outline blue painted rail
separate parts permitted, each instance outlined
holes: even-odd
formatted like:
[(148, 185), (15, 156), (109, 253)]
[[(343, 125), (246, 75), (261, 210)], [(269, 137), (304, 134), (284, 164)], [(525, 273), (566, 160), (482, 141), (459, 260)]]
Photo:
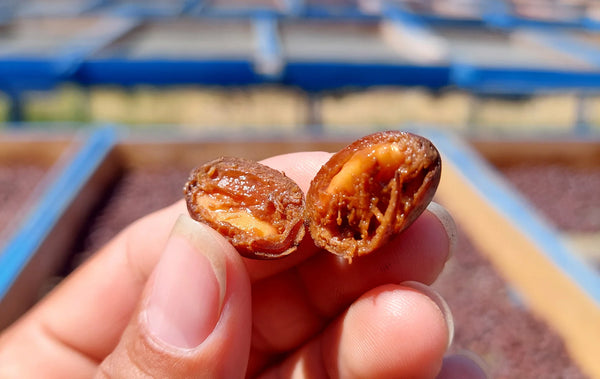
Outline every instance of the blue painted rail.
[(503, 215), (537, 245), (541, 252), (545, 253), (548, 260), (558, 267), (591, 298), (600, 306), (600, 274), (576, 256), (566, 245), (557, 230), (549, 224), (531, 204), (526, 200), (498, 173), (469, 146), (455, 135), (437, 130), (428, 130), (419, 132), (431, 139), (446, 158), (455, 166), (459, 168), (462, 175), (487, 201), (497, 212)]
[[(37, 289), (26, 285), (25, 293), (15, 293), (10, 296), (20, 276), (26, 268), (36, 257), (40, 248), (53, 232), (61, 219), (109, 153), (117, 141), (117, 133), (111, 128), (104, 128), (95, 130), (87, 135), (80, 147), (64, 166), (58, 165), (49, 175), (52, 181), (44, 185), (48, 186), (21, 225), (0, 253), (0, 315), (0, 329), (17, 316), (35, 297)], [(36, 271), (47, 269), (42, 267)]]

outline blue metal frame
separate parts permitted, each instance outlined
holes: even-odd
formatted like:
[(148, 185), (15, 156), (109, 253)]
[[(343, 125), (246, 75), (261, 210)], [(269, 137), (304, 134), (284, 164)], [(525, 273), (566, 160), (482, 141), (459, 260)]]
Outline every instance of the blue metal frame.
[(369, 63), (297, 61), (288, 61), (283, 72), (281, 83), (288, 85), (296, 86), (308, 91), (317, 91), (356, 87), (365, 87), (381, 85), (422, 86), (436, 89), (449, 85), (449, 68), (445, 66), (422, 66), (405, 64), (401, 65), (378, 63)]
[(132, 86), (141, 84), (154, 85), (172, 85), (189, 84), (222, 85), (228, 86), (257, 84), (264, 81), (262, 77), (255, 73), (251, 60), (217, 60), (170, 60), (166, 59), (138, 60), (130, 60), (126, 58), (108, 58), (106, 59), (91, 59), (82, 63), (74, 77), (78, 82), (84, 85), (107, 84), (113, 84), (125, 86)]
[(534, 242), (546, 255), (547, 259), (558, 267), (575, 283), (600, 306), (600, 275), (591, 267), (587, 265), (575, 256), (565, 245), (559, 237), (559, 233), (544, 220), (531, 205), (516, 192), (489, 164), (481, 159), (474, 151), (457, 137), (447, 132), (430, 130), (423, 130), (419, 132), (433, 141), (443, 155), (457, 166), (470, 184), (474, 186), (481, 196), (501, 214), (505, 216), (520, 230)]
[(405, 20), (411, 19), (413, 20), (417, 20), (424, 25), (437, 25), (466, 26), (483, 26), (484, 22), (485, 22), (483, 16), (484, 12), (483, 9), (485, 8), (483, 4), (476, 10), (477, 16), (470, 18), (443, 16), (439, 14), (433, 13), (416, 12), (400, 4), (396, 3), (391, 4), (389, 3), (383, 2), (382, 16), (389, 18), (399, 18)]
[(54, 88), (63, 81), (71, 81), (83, 62), (90, 56), (104, 46), (127, 33), (138, 25), (139, 21), (135, 19), (105, 19), (93, 29), (84, 30), (83, 34), (75, 37), (68, 41), (54, 54), (47, 56), (40, 55), (36, 57), (0, 56), (0, 90), (4, 91), (10, 97), (12, 105), (9, 116), (11, 121), (19, 121), (21, 117), (21, 99), (23, 91), (32, 90), (48, 90)]
[(474, 92), (481, 93), (504, 95), (512, 95), (533, 94), (540, 91), (553, 91), (561, 89), (579, 90), (600, 89), (600, 71), (560, 71), (529, 67), (517, 68), (491, 67), (484, 67), (461, 63), (451, 65), (450, 82), (457, 86)]
[(201, 3), (186, 12), (186, 15), (201, 18), (217, 19), (224, 18), (235, 18), (246, 19), (268, 15), (279, 17), (286, 17), (289, 11), (284, 8), (280, 9), (273, 7), (258, 7), (244, 6), (228, 8), (223, 8), (213, 7), (208, 4)]
[(351, 5), (329, 4), (324, 4), (318, 0), (314, 0), (310, 2), (306, 0), (281, 0), (284, 5), (284, 9), (283, 16), (298, 17), (309, 19), (354, 20), (374, 20), (379, 19), (379, 15), (373, 14), (368, 14), (359, 9), (358, 4), (356, 0)]
[(22, 97), (24, 92), (28, 90), (35, 89), (42, 90), (54, 88), (60, 81), (59, 77), (56, 73), (54, 64), (46, 59), (7, 58), (5, 59), (0, 59), (0, 90), (4, 92), (10, 100), (10, 108), (8, 114), (9, 120), (14, 121), (18, 121), (22, 119)]
[(94, 30), (86, 30), (83, 34), (72, 39), (64, 46), (60, 50), (53, 59), (53, 63), (55, 67), (56, 75), (62, 78), (69, 79), (75, 74), (83, 62), (101, 49), (129, 32), (141, 24), (140, 20), (132, 18), (126, 19), (122, 18), (101, 19), (100, 24), (95, 26)]
[(583, 30), (586, 30), (596, 32), (600, 31), (600, 19), (592, 19), (588, 17), (584, 17), (582, 20), (582, 26)]
[(97, 13), (119, 17), (146, 18), (168, 18), (178, 16), (186, 12), (195, 5), (198, 1), (186, 0), (167, 0), (155, 2), (150, 1), (108, 0), (99, 0), (102, 2), (93, 8), (92, 13)]
[(21, 1), (17, 0), (15, 3), (19, 2), (19, 6), (15, 6), (14, 10), (16, 11), (18, 17), (36, 17), (59, 16), (69, 16), (67, 17), (79, 16), (87, 14), (102, 6), (106, 3), (106, 0), (85, 0), (73, 1), (77, 3), (75, 7), (70, 7), (68, 11), (64, 13), (55, 10), (55, 5), (51, 2), (46, 2), (45, 7), (47, 9), (32, 9), (28, 1)]
[(0, 89), (7, 90), (49, 89), (54, 87), (59, 81), (54, 62), (46, 58), (29, 58), (7, 57), (0, 60)]
[(253, 29), (255, 34), (257, 50), (254, 60), (254, 68), (257, 73), (264, 76), (268, 80), (275, 81), (280, 77), (283, 69), (284, 61), (280, 37), (279, 38), (277, 17), (266, 14), (253, 18)]
[[(283, 17), (295, 17), (337, 19), (376, 19), (382, 16), (363, 12), (356, 1), (343, 5), (332, 5), (322, 4), (318, 1), (296, 0), (281, 0), (282, 7), (270, 6), (241, 6), (229, 8), (221, 8), (213, 6), (206, 0), (187, 0), (165, 1), (161, 3), (125, 0), (81, 0), (82, 4), (75, 13), (80, 15), (91, 14), (103, 14), (141, 18), (156, 18), (173, 17), (185, 14), (206, 17), (252, 17), (261, 13), (270, 13)], [(514, 13), (507, 0), (481, 0), (478, 9), (475, 10), (478, 16), (474, 18), (462, 18), (433, 13), (419, 13), (409, 9), (398, 2), (392, 3), (380, 0), (384, 8), (392, 6), (406, 13), (410, 13), (428, 23), (439, 24), (472, 25), (486, 22), (489, 26), (508, 28), (533, 26), (583, 28), (598, 28), (599, 21), (589, 19), (585, 14), (576, 19), (552, 20), (546, 20), (522, 17)], [(9, 9), (20, 8), (10, 4), (5, 7), (10, 11), (0, 12), (0, 16), (14, 13)], [(16, 12), (28, 16), (34, 15), (27, 13), (26, 3), (24, 9)], [(50, 10), (47, 15), (54, 15)], [(69, 16), (74, 16), (70, 11)], [(35, 15), (44, 16), (40, 13)]]
[(93, 131), (71, 161), (48, 186), (38, 202), (15, 234), (0, 253), (0, 303), (10, 290), (14, 283), (63, 215), (86, 183), (95, 172), (117, 141), (116, 132), (110, 128), (104, 128)]
[[(507, 29), (501, 31), (509, 35), (518, 31), (527, 31), (532, 41), (546, 48), (579, 60), (589, 66), (587, 69), (577, 68), (563, 68), (549, 67), (532, 62), (522, 64), (518, 66), (507, 66), (483, 64), (473, 61), (469, 61), (462, 57), (456, 57), (450, 58), (450, 75), (449, 82), (453, 85), (473, 92), (480, 93), (504, 95), (522, 95), (533, 94), (540, 91), (573, 90), (581, 90), (585, 91), (600, 89), (600, 52), (591, 46), (584, 48), (582, 43), (578, 44), (564, 33), (553, 28), (533, 28)], [(481, 29), (473, 28), (473, 34)], [(484, 27), (489, 30), (494, 30), (494, 28)]]
[(535, 27), (558, 28), (580, 28), (585, 27), (585, 18), (583, 17), (572, 20), (547, 20), (521, 17), (513, 13), (505, 2), (495, 0), (488, 10), (483, 13), (483, 18), (486, 23), (491, 26), (505, 28), (509, 29), (521, 27)]
[[(237, 11), (220, 13), (203, 0), (180, 0), (159, 12), (150, 6), (125, 0), (87, 0), (89, 14), (102, 15), (127, 15), (114, 25), (114, 19), (107, 20), (107, 26), (83, 33), (66, 42), (53, 56), (23, 57), (0, 57), (0, 88), (14, 100), (13, 118), (19, 119), (18, 104), (22, 91), (33, 89), (49, 89), (64, 81), (74, 81), (84, 85), (107, 84), (130, 86), (139, 84), (162, 85), (195, 84), (218, 85), (246, 85), (275, 82), (292, 85), (312, 91), (344, 87), (382, 85), (424, 86), (434, 89), (452, 85), (476, 92), (507, 94), (527, 94), (540, 90), (570, 89), (593, 90), (600, 89), (600, 55), (598, 48), (580, 43), (553, 28), (540, 29), (539, 42), (548, 47), (589, 63), (592, 70), (570, 69), (551, 69), (525, 64), (521, 67), (490, 67), (471, 62), (449, 61), (433, 65), (401, 62), (394, 63), (339, 61), (307, 57), (306, 59), (286, 60), (278, 28), (278, 21), (284, 19), (322, 18), (326, 20), (392, 22), (419, 33), (435, 34), (429, 26), (449, 25), (472, 28), (475, 34), (479, 28), (501, 27), (508, 34), (520, 23), (503, 0), (490, 0), (483, 3), (480, 10), (481, 20), (465, 20), (418, 14), (396, 5), (384, 5), (381, 15), (365, 15), (355, 6), (326, 8), (300, 0), (287, 0), (281, 9), (241, 8)], [(128, 59), (127, 55), (95, 57), (95, 53), (149, 19), (156, 22), (182, 14), (197, 18), (200, 23), (203, 18), (236, 17), (250, 18), (253, 29), (256, 47), (252, 56), (188, 59)], [(600, 23), (589, 24), (581, 30), (594, 30)]]

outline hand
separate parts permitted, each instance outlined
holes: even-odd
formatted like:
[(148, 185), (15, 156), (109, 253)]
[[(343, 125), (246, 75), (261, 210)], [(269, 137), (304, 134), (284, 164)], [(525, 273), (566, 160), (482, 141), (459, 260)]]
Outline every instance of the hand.
[[(135, 222), (116, 237), (37, 305), (0, 336), (0, 377), (176, 377), (306, 377), (433, 378), (479, 378), (485, 375), (474, 362), (464, 357), (443, 357), (453, 332), (451, 318), (443, 300), (425, 285), (433, 282), (443, 268), (452, 244), (452, 221), (438, 205), (429, 208), (412, 226), (379, 251), (349, 263), (317, 248), (306, 237), (295, 254), (277, 261), (253, 261), (242, 258), (226, 240), (212, 229), (190, 219), (182, 201)], [(284, 171), (306, 191), (312, 177), (330, 155), (325, 153), (297, 153), (270, 158), (262, 163)]]

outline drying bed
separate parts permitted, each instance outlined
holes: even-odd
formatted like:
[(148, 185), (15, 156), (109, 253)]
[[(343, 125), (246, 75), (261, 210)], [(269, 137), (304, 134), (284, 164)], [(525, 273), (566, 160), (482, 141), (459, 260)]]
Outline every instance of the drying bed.
[[(455, 336), (451, 351), (457, 353), (472, 352), (481, 357), (492, 377), (541, 377), (582, 378), (586, 377), (569, 356), (561, 339), (547, 324), (532, 314), (512, 297), (511, 287), (469, 240), (468, 235), (461, 231), (455, 254), (434, 286), (448, 302), (455, 320)], [(103, 205), (90, 219), (83, 239), (65, 268), (67, 273), (88, 258), (106, 242), (135, 219), (181, 198), (181, 186), (172, 184), (186, 179), (188, 172), (184, 168), (168, 169), (141, 169), (127, 172), (118, 180)], [(141, 190), (139, 186), (153, 183), (153, 194)]]
[(187, 19), (181, 19), (176, 21), (154, 22), (146, 23), (128, 35), (99, 51), (95, 58), (102, 58), (126, 55), (128, 59), (135, 60), (184, 60), (221, 59), (251, 59), (253, 52), (253, 34), (250, 22), (244, 21), (232, 21), (228, 20), (214, 21)]
[(544, 321), (561, 336), (569, 353), (587, 375), (594, 377), (600, 373), (600, 363), (594, 358), (599, 353), (596, 341), (600, 336), (600, 290), (600, 277), (597, 271), (580, 259), (574, 251), (565, 244), (560, 232), (544, 220), (534, 208), (490, 163), (497, 165), (510, 165), (520, 161), (524, 156), (541, 161), (551, 158), (555, 161), (570, 161), (574, 155), (579, 162), (598, 159), (598, 143), (579, 141), (508, 141), (473, 141), (470, 146), (447, 134), (432, 131), (429, 135), (446, 157), (445, 175), (438, 189), (438, 195), (469, 236), (474, 245), (494, 266), (505, 280), (513, 287), (515, 296), (531, 313)]
[(0, 141), (0, 156), (3, 161), (12, 165), (19, 161), (19, 156), (25, 162), (40, 162), (49, 170), (30, 191), (25, 204), (10, 222), (15, 228), (9, 235), (0, 252), (0, 329), (8, 325), (34, 303), (47, 278), (57, 271), (63, 263), (73, 236), (73, 232), (87, 215), (96, 201), (97, 194), (102, 192), (108, 177), (97, 169), (115, 140), (113, 131), (101, 130), (88, 135), (82, 134), (74, 136), (70, 133), (62, 138), (58, 134), (40, 135), (25, 132), (18, 136), (4, 136)]
[[(490, 213), (492, 208), (478, 203), (477, 195), (470, 194), (469, 186), (456, 172), (456, 156), (438, 134), (434, 140), (446, 158), (444, 172), (437, 199), (453, 213), (460, 228), (458, 248), (441, 277), (434, 285), (448, 301), (456, 320), (456, 334), (452, 351), (473, 351), (481, 357), (493, 376), (525, 376), (530, 375), (584, 378), (596, 368), (594, 354), (582, 355), (581, 347), (586, 344), (572, 339), (578, 335), (566, 330), (562, 324), (549, 316), (545, 307), (545, 292), (533, 292), (519, 275), (518, 267), (530, 268), (525, 277), (531, 274), (531, 267), (535, 262), (535, 269), (544, 271), (546, 265), (552, 266), (547, 257), (540, 258), (542, 263), (531, 259), (527, 246), (515, 245), (522, 237), (511, 235), (514, 230), (497, 223), (488, 228), (495, 233), (490, 234), (479, 228), (501, 216)], [(321, 142), (299, 139), (294, 142), (276, 141), (213, 142), (161, 141), (122, 142), (116, 145), (97, 170), (104, 179), (96, 192), (97, 206), (88, 215), (87, 222), (79, 224), (83, 238), (70, 248), (70, 252), (55, 275), (64, 275), (80, 264), (123, 228), (138, 217), (170, 204), (182, 198), (182, 184), (193, 167), (221, 155), (239, 156), (256, 159), (292, 151), (318, 150), (338, 151), (348, 140), (329, 140)], [(572, 296), (572, 283), (561, 277), (549, 275), (542, 278), (549, 291), (559, 289), (567, 295), (557, 303), (578, 307), (577, 296)], [(511, 251), (487, 251), (486, 247), (501, 246), (493, 238), (507, 240), (522, 258), (515, 268), (507, 269), (501, 255)], [(152, 184), (153, 191), (140, 190)], [(595, 334), (593, 326), (589, 331), (588, 338)], [(595, 310), (584, 314), (593, 317)]]
[(281, 23), (280, 30), (283, 49), (286, 60), (293, 61), (340, 62), (350, 64), (364, 63), (368, 62), (372, 63), (405, 64), (411, 61), (409, 54), (396, 50), (382, 39), (379, 23), (371, 22), (337, 22), (314, 20), (300, 22), (296, 21), (286, 21)]
[(232, 142), (226, 143), (219, 142), (211, 143), (184, 142), (179, 140), (160, 142), (127, 142), (117, 145), (107, 165), (114, 167), (111, 171), (116, 172), (111, 184), (103, 194), (98, 207), (83, 227), (82, 237), (74, 248), (74, 254), (65, 269), (67, 273), (77, 266), (105, 243), (133, 221), (147, 214), (183, 199), (183, 186), (194, 167), (220, 156), (239, 156), (257, 160), (288, 152), (312, 149), (333, 150), (342, 146), (340, 143), (283, 142), (279, 143), (257, 142), (253, 143)]
[[(573, 245), (574, 249), (579, 252), (583, 260), (600, 272), (600, 250), (598, 243), (600, 239), (600, 166), (600, 145), (597, 141), (563, 142), (546, 141), (542, 143), (505, 143), (505, 152), (500, 155), (487, 149), (486, 144), (482, 145), (483, 153), (489, 152), (489, 160), (504, 177), (540, 214), (549, 223), (554, 226), (565, 240)], [(510, 159), (504, 158), (510, 155)]]
[(0, 246), (4, 245), (11, 231), (15, 226), (13, 223), (16, 216), (20, 215), (23, 209), (25, 209), (27, 201), (33, 190), (42, 179), (46, 171), (43, 166), (28, 164), (22, 164), (20, 165), (9, 165), (11, 166), (0, 165)]
[(516, 166), (500, 168), (504, 175), (535, 207), (559, 229), (564, 238), (583, 259), (600, 273), (600, 190), (600, 165), (593, 167), (574, 167), (570, 165), (553, 163), (547, 164), (530, 164), (524, 163)]
[(510, 182), (516, 186), (523, 195), (560, 229), (565, 231), (594, 232), (600, 232), (600, 173), (600, 166), (594, 167), (574, 167), (569, 165), (557, 163), (539, 164), (529, 164), (525, 162), (517, 165), (499, 168)]
[(48, 171), (66, 149), (69, 143), (68, 138), (57, 138), (50, 136), (33, 136), (5, 133), (0, 135), (0, 248), (5, 245), (10, 236), (17, 228), (32, 205), (32, 197), (40, 185)]
[(498, 272), (491, 263), (472, 242), (463, 229), (458, 232), (458, 243), (452, 259), (446, 264), (443, 272), (433, 286), (446, 300), (451, 308), (455, 323), (454, 343), (449, 351), (457, 353), (473, 352), (481, 358), (491, 378), (526, 377), (586, 378), (570, 357), (561, 338), (542, 320), (530, 312), (520, 302), (511, 285)]
[(563, 70), (568, 67), (580, 70), (590, 70), (594, 67), (590, 64), (563, 53), (549, 49), (542, 49), (531, 42), (527, 39), (528, 35), (520, 31), (508, 32), (491, 29), (474, 29), (450, 27), (433, 27), (434, 32), (444, 38), (454, 59), (458, 62), (472, 64), (479, 67), (503, 67)]
[(53, 58), (70, 42), (74, 35), (81, 34), (100, 20), (92, 17), (70, 18), (64, 18), (40, 18), (22, 19), (17, 22), (0, 27), (0, 39), (1, 57), (18, 58), (34, 58), (43, 59), (43, 57), (48, 57)]
[[(66, 274), (81, 264), (113, 237), (134, 221), (152, 212), (167, 206), (182, 198), (182, 188), (190, 172), (190, 168), (180, 167), (171, 167), (167, 168), (149, 168), (122, 172), (114, 181), (103, 196), (100, 205), (87, 221), (84, 226), (82, 237), (74, 248), (74, 253), (70, 258), (62, 274)], [(149, 192), (148, 188), (153, 188)]]
[[(454, 315), (456, 324), (455, 342), (451, 349), (455, 352), (471, 351), (480, 356), (486, 365), (492, 377), (537, 375), (584, 379), (585, 375), (570, 357), (560, 336), (544, 321), (532, 313), (521, 303), (512, 287), (470, 240), (469, 235), (461, 228), (458, 247), (453, 258), (447, 265), (444, 272), (434, 286), (447, 300)], [(67, 273), (80, 264), (123, 228), (139, 217), (172, 203), (182, 198), (182, 185), (192, 167), (218, 155), (231, 153), (236, 147), (215, 146), (196, 149), (196, 154), (191, 151), (192, 145), (154, 147), (134, 144), (117, 147), (121, 175), (115, 179), (102, 204), (88, 220), (82, 240), (75, 248), (63, 274)], [(258, 159), (286, 151), (311, 150), (336, 150), (338, 143), (319, 146), (299, 146), (279, 144), (277, 152), (267, 145), (258, 146), (254, 151), (236, 150), (239, 155)], [(157, 156), (148, 160), (143, 151), (153, 151)], [(153, 189), (151, 193), (141, 189), (151, 184)]]
[[(560, 337), (545, 324), (512, 298), (510, 285), (500, 276), (490, 263), (469, 241), (465, 232), (459, 234), (459, 242), (455, 254), (434, 286), (447, 300), (456, 322), (455, 339), (451, 351), (460, 353), (470, 351), (480, 356), (486, 365), (491, 377), (539, 377), (586, 378), (569, 356)], [(127, 172), (116, 182), (103, 207), (92, 216), (81, 245), (74, 254), (67, 271), (79, 265), (119, 231), (137, 218), (180, 199), (182, 195), (180, 183), (189, 175), (184, 167), (173, 169), (141, 168)], [(153, 189), (151, 194), (139, 188), (152, 183)]]

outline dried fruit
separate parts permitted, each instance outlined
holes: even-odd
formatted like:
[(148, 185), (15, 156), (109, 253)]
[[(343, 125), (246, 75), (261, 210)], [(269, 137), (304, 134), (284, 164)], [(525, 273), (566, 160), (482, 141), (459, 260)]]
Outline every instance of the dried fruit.
[(441, 158), (435, 146), (427, 139), (410, 133), (395, 131), (377, 133), (361, 138), (335, 154), (320, 170), (312, 181), (306, 197), (306, 217), (311, 235), (316, 245), (351, 261), (353, 257), (368, 254), (387, 242), (391, 236), (407, 228), (424, 210), (432, 199), (440, 179), (441, 171)]
[(269, 259), (282, 257), (295, 251), (305, 232), (303, 220), (304, 194), (295, 182), (281, 172), (254, 161), (240, 158), (224, 157), (208, 163), (194, 170), (184, 188), (184, 192), (188, 210), (193, 219), (206, 223), (223, 235), (235, 246), (241, 255), (257, 259)]

